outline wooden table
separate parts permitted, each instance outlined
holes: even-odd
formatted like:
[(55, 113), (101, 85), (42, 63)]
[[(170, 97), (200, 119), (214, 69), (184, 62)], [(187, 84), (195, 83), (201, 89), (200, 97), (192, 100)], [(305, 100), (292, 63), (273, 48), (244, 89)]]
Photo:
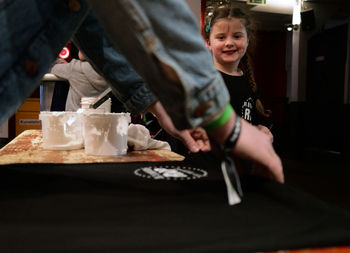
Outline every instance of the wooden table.
[(127, 155), (119, 156), (94, 156), (85, 154), (84, 149), (72, 150), (51, 150), (43, 149), (42, 144), (42, 134), (41, 130), (26, 130), (14, 139), (0, 150), (0, 165), (26, 163), (24, 164), (39, 163), (75, 164), (78, 163), (117, 163), (140, 162), (148, 161), (151, 162), (174, 161), (182, 161), (184, 157), (176, 153), (166, 150), (155, 150), (133, 151), (127, 153)]

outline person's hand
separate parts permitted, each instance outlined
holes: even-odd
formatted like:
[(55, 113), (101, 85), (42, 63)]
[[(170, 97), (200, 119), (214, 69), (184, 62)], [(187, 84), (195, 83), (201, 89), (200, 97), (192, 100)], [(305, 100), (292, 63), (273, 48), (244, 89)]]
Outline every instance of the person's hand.
[(271, 132), (266, 126), (262, 125), (257, 125), (256, 127), (262, 132), (266, 134), (266, 135), (270, 137), (271, 143), (273, 142), (273, 134)]
[[(258, 164), (261, 166), (259, 171), (255, 173), (262, 174), (279, 182), (284, 184), (284, 176), (283, 169), (281, 161), (279, 157), (276, 153), (273, 147), (269, 136), (264, 133), (260, 131), (254, 126), (247, 122), (243, 119), (241, 119), (241, 132), (236, 144), (232, 150), (231, 148), (231, 155), (233, 158), (236, 156), (250, 161)], [(229, 120), (225, 124), (218, 128), (214, 130), (208, 132), (213, 139), (220, 144), (223, 144), (233, 129), (235, 118), (234, 114), (232, 114)]]
[[(208, 152), (211, 150), (210, 141), (208, 136), (206, 132), (203, 128), (196, 128), (194, 129), (184, 130), (180, 131), (179, 130), (180, 134), (177, 138), (180, 140), (189, 148), (189, 151), (195, 153), (200, 151), (204, 152)], [(195, 143), (192, 142), (194, 141)], [(191, 148), (188, 147), (193, 147)]]
[(270, 137), (253, 126), (247, 122), (241, 119), (242, 129), (238, 140), (235, 147), (231, 150), (233, 155), (237, 155), (241, 157), (255, 162), (261, 166), (256, 166), (256, 174), (259, 174), (275, 180), (281, 183), (284, 183), (284, 176), (282, 163), (279, 157), (276, 153), (272, 145)]
[(159, 101), (157, 101), (148, 108), (148, 111), (152, 113), (157, 119), (160, 126), (168, 133), (175, 138), (180, 140), (192, 153), (196, 153), (200, 151), (206, 152), (210, 151), (210, 142), (207, 134), (205, 130), (201, 128), (190, 129), (186, 130), (178, 130), (174, 125), (171, 119)]

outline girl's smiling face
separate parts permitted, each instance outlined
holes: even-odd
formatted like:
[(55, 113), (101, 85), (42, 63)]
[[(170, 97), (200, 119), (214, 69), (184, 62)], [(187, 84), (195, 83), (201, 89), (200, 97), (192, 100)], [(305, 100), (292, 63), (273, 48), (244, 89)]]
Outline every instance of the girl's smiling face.
[(219, 70), (226, 70), (227, 73), (227, 68), (231, 68), (233, 71), (237, 71), (238, 65), (240, 61), (247, 51), (248, 43), (249, 42), (247, 32), (243, 20), (238, 18), (224, 18), (216, 21), (214, 25), (211, 28), (209, 39), (207, 42), (208, 46), (211, 51), (213, 55), (215, 65), (217, 66)]

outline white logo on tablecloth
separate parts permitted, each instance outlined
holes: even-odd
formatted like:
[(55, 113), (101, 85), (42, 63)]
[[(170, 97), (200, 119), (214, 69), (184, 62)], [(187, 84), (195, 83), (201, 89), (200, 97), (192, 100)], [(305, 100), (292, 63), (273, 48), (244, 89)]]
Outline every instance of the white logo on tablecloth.
[(163, 180), (191, 180), (198, 179), (203, 177), (207, 177), (208, 173), (208, 172), (202, 169), (188, 167), (174, 166), (150, 166), (148, 167), (143, 167), (138, 169), (134, 171), (134, 174), (141, 177), (150, 179)]

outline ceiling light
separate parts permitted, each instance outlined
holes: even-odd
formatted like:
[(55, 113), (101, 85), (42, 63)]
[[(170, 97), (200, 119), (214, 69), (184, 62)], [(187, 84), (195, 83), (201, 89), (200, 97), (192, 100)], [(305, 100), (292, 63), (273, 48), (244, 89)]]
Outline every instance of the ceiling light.
[(299, 25), (297, 24), (292, 25), (294, 24), (286, 24), (285, 26), (287, 31), (290, 31), (288, 32), (295, 30), (293, 31), (297, 31), (299, 29)]

